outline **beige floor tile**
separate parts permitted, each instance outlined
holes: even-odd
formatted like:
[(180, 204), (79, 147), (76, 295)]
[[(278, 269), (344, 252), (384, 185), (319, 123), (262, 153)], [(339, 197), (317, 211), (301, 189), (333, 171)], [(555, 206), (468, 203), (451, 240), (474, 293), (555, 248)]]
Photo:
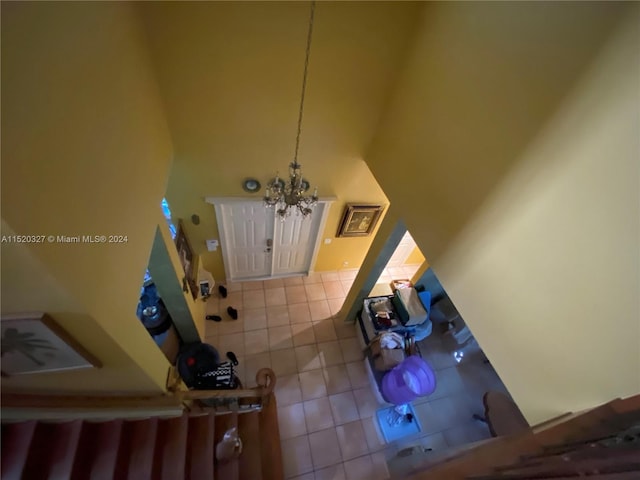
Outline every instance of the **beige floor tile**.
[[(352, 323), (345, 323), (342, 319), (334, 318), (333, 320), (336, 333), (339, 339), (343, 339), (352, 338), (356, 337), (356, 325)], [(333, 300), (329, 300), (330, 303)]]
[(369, 385), (363, 388), (354, 389), (353, 392), (360, 417), (362, 419), (373, 417), (381, 406), (378, 402)]
[(278, 408), (278, 422), (281, 440), (284, 440), (302, 435), (307, 433), (303, 403), (297, 403), (295, 404)]
[[(422, 432), (425, 434), (431, 434), (443, 430), (443, 426), (441, 424), (440, 413), (432, 407), (430, 402), (414, 405), (414, 410), (422, 428)], [(446, 402), (446, 399), (442, 400)]]
[(346, 474), (342, 463), (338, 463), (338, 464), (322, 469), (315, 471), (315, 480), (346, 480)]
[(320, 356), (322, 367), (328, 367), (338, 365), (344, 363), (342, 352), (340, 344), (336, 339), (334, 341), (318, 343), (318, 349)]
[(290, 322), (288, 310), (288, 305), (280, 305), (278, 306), (267, 306), (266, 310), (267, 318), (267, 323), (268, 327), (272, 327), (289, 325)]
[(244, 356), (245, 347), (244, 346), (244, 333), (233, 333), (235, 334), (223, 335), (219, 335), (217, 348), (223, 358), (227, 351), (231, 351), (235, 353), (239, 357)]
[(325, 342), (337, 340), (337, 335), (333, 323), (332, 319), (326, 319), (321, 321), (313, 323), (313, 327), (315, 336), (318, 342)]
[(293, 342), (294, 346), (299, 346), (306, 345), (315, 344), (316, 340), (312, 323), (302, 323), (300, 324), (292, 324), (291, 327)]
[(284, 375), (294, 374), (298, 372), (295, 351), (292, 349), (284, 349), (282, 350), (275, 350), (270, 352), (271, 363), (271, 367), (278, 378)]
[(310, 311), (312, 321), (316, 322), (327, 319), (330, 319), (332, 315), (327, 300), (319, 300), (315, 301), (310, 301), (308, 306)]
[(262, 281), (244, 281), (246, 282), (242, 282), (242, 291), (259, 290), (264, 289), (264, 282)]
[(239, 320), (232, 320), (229, 316), (225, 310), (224, 312), (219, 315), (222, 317), (222, 321), (218, 323), (218, 331), (220, 335), (225, 335), (237, 333), (240, 333), (244, 331), (244, 324), (242, 320), (239, 311)]
[(288, 309), (290, 321), (291, 324), (304, 323), (311, 323), (311, 317), (308, 303), (306, 301), (302, 303), (292, 304), (288, 305)]
[(361, 420), (367, 443), (370, 452), (376, 452), (381, 450), (387, 447), (381, 432), (379, 430), (376, 417), (369, 417)]
[(313, 371), (303, 372), (298, 374), (301, 388), (303, 401), (319, 398), (327, 395), (326, 388), (324, 381), (323, 375), (321, 370), (311, 370)]
[(315, 480), (316, 476), (315, 478), (314, 472), (309, 472), (309, 473), (294, 477), (293, 477), (289, 480)]
[(267, 289), (280, 287), (284, 287), (284, 281), (281, 277), (276, 279), (272, 279), (266, 280), (264, 282), (264, 286), (265, 290)]
[(322, 281), (321, 274), (316, 272), (312, 272), (308, 276), (302, 277), (303, 279), (303, 284), (307, 285), (310, 284), (314, 284), (321, 283)]
[(368, 448), (362, 424), (359, 420), (357, 421), (348, 423), (336, 427), (336, 431), (342, 454), (343, 459), (344, 461), (368, 454)]
[(284, 278), (284, 283), (285, 287), (288, 286), (294, 286), (303, 285), (303, 277), (301, 276), (298, 276), (294, 277), (290, 277)]
[(248, 291), (243, 291), (243, 306), (245, 309), (250, 308), (263, 308), (266, 306), (265, 299), (265, 294), (264, 290), (252, 290)]
[(357, 338), (353, 337), (351, 338), (340, 338), (340, 343), (345, 363), (347, 363), (361, 360), (365, 357), (362, 350)]
[(218, 298), (214, 297), (211, 297), (206, 301), (205, 306), (205, 312), (207, 315), (211, 315), (218, 314), (220, 307), (220, 303)]
[(339, 425), (359, 420), (359, 415), (352, 391), (349, 391), (337, 394), (331, 395), (329, 397), (335, 425)]
[(322, 283), (313, 284), (305, 285), (305, 290), (308, 301), (312, 301), (325, 300), (327, 297)]
[(315, 469), (320, 469), (342, 462), (342, 456), (335, 428), (329, 428), (324, 430), (318, 431), (309, 435), (309, 440), (313, 464)]
[(353, 280), (342, 280), (341, 283), (346, 296), (347, 295), (351, 289), (351, 288), (353, 284)]
[(332, 281), (330, 282), (326, 282), (323, 284), (325, 291), (327, 299), (331, 299), (344, 298), (347, 292), (343, 288), (342, 282), (338, 281)]
[(244, 333), (244, 342), (245, 347), (244, 351), (245, 355), (252, 355), (270, 351), (269, 350), (269, 342), (268, 333), (267, 329), (262, 329), (260, 330), (254, 330)]
[(207, 335), (205, 333), (204, 343), (211, 345), (218, 349), (219, 345), (219, 337), (217, 334)]
[(377, 474), (375, 471), (373, 462), (369, 454), (343, 462), (347, 480), (372, 480), (376, 478)]
[(340, 278), (338, 272), (321, 272), (322, 280), (324, 283), (331, 282), (339, 281)]
[(298, 372), (320, 369), (322, 365), (317, 347), (314, 343), (313, 345), (308, 345), (295, 347), (296, 362), (298, 367)]
[(346, 363), (346, 366), (350, 381), (354, 389), (358, 388), (367, 387), (370, 385), (370, 379), (368, 375), (367, 370), (364, 364), (365, 360), (360, 360), (362, 361)]
[(278, 287), (276, 288), (267, 288), (265, 291), (265, 301), (267, 306), (286, 305), (287, 301), (286, 300), (285, 287)]
[(359, 270), (357, 269), (347, 269), (343, 270), (340, 270), (338, 273), (340, 281), (341, 280), (353, 280), (355, 279), (357, 275)]
[(310, 433), (329, 428), (334, 426), (334, 422), (328, 397), (327, 396), (303, 402), (304, 412), (307, 428), (307, 432)]
[(270, 350), (276, 350), (288, 348), (293, 348), (292, 335), (290, 326), (285, 326), (272, 327), (268, 328), (269, 346)]
[(371, 459), (373, 466), (373, 471), (374, 475), (370, 478), (373, 480), (387, 480), (391, 478), (388, 468), (387, 463), (384, 452), (371, 453)]
[(244, 363), (244, 376), (245, 380), (244, 384), (245, 388), (250, 388), (257, 385), (255, 378), (258, 371), (263, 368), (271, 368), (271, 360), (268, 352), (251, 355), (245, 355), (243, 365)]
[(241, 308), (243, 305), (243, 295), (242, 291), (235, 291), (233, 292), (229, 292), (226, 298), (222, 298), (219, 300), (220, 310), (221, 312), (225, 312), (227, 307), (231, 306), (237, 309)]
[[(224, 283), (224, 282), (220, 284), (222, 285), (226, 288), (229, 293), (233, 292), (237, 292), (242, 290), (242, 283), (240, 282), (228, 282)], [(217, 287), (215, 289), (217, 292)]]
[(218, 322), (211, 320), (206, 320), (205, 323), (205, 336), (211, 336), (216, 335), (216, 337), (219, 333), (219, 322)]
[(338, 315), (341, 310), (344, 303), (345, 298), (344, 297), (342, 298), (331, 298), (326, 301), (328, 302), (330, 309), (331, 313), (333, 316)]
[(259, 308), (248, 308), (244, 309), (242, 318), (244, 331), (258, 330), (267, 328), (267, 317), (266, 310), (263, 306)]
[(297, 374), (278, 377), (275, 389), (275, 393), (277, 400), (278, 406), (282, 407), (296, 403), (300, 403), (302, 400), (302, 396), (299, 378)]
[(327, 389), (329, 395), (350, 391), (352, 388), (345, 365), (341, 365), (332, 366), (322, 370), (325, 378), (325, 382)]
[(287, 301), (288, 304), (291, 304), (307, 302), (307, 298), (304, 285), (295, 285), (293, 286), (286, 286), (285, 289)]
[(283, 464), (284, 476), (288, 479), (311, 472), (313, 468), (311, 453), (307, 434), (302, 436), (296, 437), (281, 441), (281, 445)]

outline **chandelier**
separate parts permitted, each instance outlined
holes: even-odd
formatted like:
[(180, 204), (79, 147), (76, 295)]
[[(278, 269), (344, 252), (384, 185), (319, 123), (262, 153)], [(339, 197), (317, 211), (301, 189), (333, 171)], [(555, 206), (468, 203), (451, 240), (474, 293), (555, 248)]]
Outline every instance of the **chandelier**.
[(264, 199), (265, 206), (274, 208), (279, 217), (283, 222), (294, 211), (305, 218), (310, 216), (318, 200), (316, 187), (312, 196), (305, 195), (311, 185), (302, 175), (301, 166), (298, 162), (298, 154), (300, 138), (309, 59), (315, 7), (315, 1), (312, 1), (310, 15), (301, 96), (298, 119), (294, 158), (289, 165), (289, 177), (281, 179), (278, 175), (267, 183)]

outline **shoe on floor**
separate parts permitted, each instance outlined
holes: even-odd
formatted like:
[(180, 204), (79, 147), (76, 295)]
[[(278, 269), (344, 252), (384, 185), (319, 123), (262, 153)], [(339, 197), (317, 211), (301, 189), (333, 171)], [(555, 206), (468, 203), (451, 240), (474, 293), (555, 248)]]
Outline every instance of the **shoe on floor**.
[(223, 298), (226, 298), (227, 296), (227, 290), (224, 286), (220, 285), (218, 288), (218, 290), (220, 294)]
[(207, 315), (205, 318), (208, 320), (217, 321), (215, 322), (219, 322), (223, 319), (220, 316), (216, 315)]
[(231, 318), (235, 320), (238, 318), (238, 311), (230, 306), (227, 308), (227, 312)]

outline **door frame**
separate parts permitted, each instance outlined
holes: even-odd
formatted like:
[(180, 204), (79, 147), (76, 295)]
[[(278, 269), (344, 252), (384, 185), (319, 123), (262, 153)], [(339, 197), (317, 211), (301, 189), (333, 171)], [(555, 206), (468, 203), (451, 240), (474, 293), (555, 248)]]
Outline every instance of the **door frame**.
[[(309, 239), (312, 246), (312, 252), (307, 273), (297, 273), (273, 276), (259, 277), (252, 278), (249, 280), (263, 280), (275, 278), (283, 278), (297, 276), (307, 276), (312, 273), (317, 259), (329, 212), (332, 203), (336, 201), (336, 197), (320, 197), (317, 203), (322, 206), (322, 214), (318, 227), (318, 231), (315, 239)], [(237, 203), (257, 203), (263, 201), (252, 197), (219, 197), (207, 196), (204, 201), (214, 206), (216, 215), (216, 221), (219, 235), (224, 267), (226, 277), (230, 271), (228, 267), (229, 263), (229, 253), (226, 243), (226, 232), (224, 229), (224, 225), (221, 220), (222, 216), (220, 207), (222, 204)], [(226, 278), (225, 281), (243, 281), (243, 279), (238, 279)], [(270, 269), (273, 273), (273, 264)], [(315, 207), (314, 213), (318, 212)]]

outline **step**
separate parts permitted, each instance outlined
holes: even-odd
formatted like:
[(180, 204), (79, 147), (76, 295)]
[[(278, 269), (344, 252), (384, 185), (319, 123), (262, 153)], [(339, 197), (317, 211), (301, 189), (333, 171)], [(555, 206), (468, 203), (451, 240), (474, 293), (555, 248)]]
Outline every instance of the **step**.
[(42, 478), (70, 478), (82, 427), (82, 420), (55, 423), (43, 422), (38, 423), (35, 429), (24, 471), (23, 477), (31, 479)]
[(22, 476), (23, 471), (27, 460), (30, 446), (36, 426), (37, 421), (26, 421), (28, 422), (11, 423), (2, 425), (1, 444), (1, 471), (3, 480), (19, 480)]
[(239, 478), (243, 480), (262, 480), (261, 441), (259, 416), (261, 412), (256, 411), (252, 412), (238, 415), (238, 427), (239, 435), (243, 443), (243, 449), (239, 464)]
[(152, 476), (154, 479), (171, 480), (183, 480), (185, 475), (185, 466), (187, 442), (187, 436), (189, 423), (186, 414), (179, 417), (159, 419), (155, 445), (153, 472)]
[(123, 421), (120, 447), (118, 451), (118, 458), (116, 464), (116, 473), (115, 478), (137, 480), (151, 478), (158, 425), (157, 418), (150, 418), (141, 420), (127, 420)]
[(110, 480), (114, 478), (123, 422), (119, 420), (111, 421), (85, 421), (80, 435), (79, 446), (71, 478), (75, 480), (84, 480), (89, 478), (93, 480)]
[[(238, 415), (236, 412), (215, 416), (214, 439), (214, 445), (217, 445), (223, 438), (225, 432), (231, 428), (238, 426)], [(239, 479), (239, 471), (238, 458), (220, 463), (217, 459), (214, 462), (214, 479), (225, 480), (234, 480)], [(215, 447), (214, 449), (214, 458), (215, 456)]]
[(189, 416), (188, 438), (187, 445), (185, 472), (187, 480), (214, 479), (214, 458), (215, 454), (214, 435), (214, 416), (210, 414), (203, 414)]

